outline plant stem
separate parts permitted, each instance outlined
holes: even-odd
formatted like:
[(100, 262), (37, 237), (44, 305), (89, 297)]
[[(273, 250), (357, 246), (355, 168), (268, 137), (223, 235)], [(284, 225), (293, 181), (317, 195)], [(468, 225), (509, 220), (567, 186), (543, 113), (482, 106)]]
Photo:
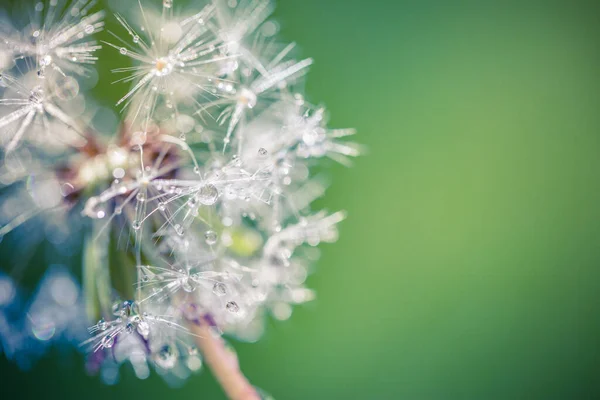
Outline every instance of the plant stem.
[(199, 348), (203, 355), (203, 360), (209, 367), (215, 377), (230, 400), (260, 400), (261, 398), (257, 392), (244, 375), (240, 369), (237, 357), (234, 353), (228, 350), (223, 339), (219, 336), (215, 336), (210, 325), (204, 321), (191, 324), (191, 329), (196, 335), (196, 341)]

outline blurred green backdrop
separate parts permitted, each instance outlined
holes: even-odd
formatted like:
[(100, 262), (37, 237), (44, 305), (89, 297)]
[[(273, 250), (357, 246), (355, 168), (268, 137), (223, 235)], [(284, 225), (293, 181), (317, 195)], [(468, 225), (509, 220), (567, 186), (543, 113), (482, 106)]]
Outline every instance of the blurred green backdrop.
[[(307, 98), (328, 105), (332, 127), (356, 127), (369, 152), (351, 168), (331, 167), (333, 185), (319, 206), (349, 210), (349, 219), (343, 223), (339, 243), (322, 247), (323, 257), (310, 283), (320, 295), (315, 303), (296, 309), (290, 321), (271, 324), (263, 340), (256, 344), (236, 344), (243, 368), (252, 382), (280, 399), (579, 399), (600, 398), (600, 5), (597, 1), (321, 0), (279, 0), (276, 14), (284, 39), (297, 41), (305, 54), (317, 60), (308, 78)], [(159, 399), (223, 399), (223, 395), (209, 373), (204, 372), (179, 389), (169, 389), (157, 376), (138, 382), (128, 370), (117, 387), (104, 387), (96, 377), (86, 377), (80, 359), (63, 362), (48, 356), (29, 373), (22, 373), (0, 356), (0, 379), (3, 397), (82, 399), (130, 398)], [(109, 48), (101, 52), (101, 74), (122, 62)], [(98, 88), (98, 93), (108, 104), (119, 98), (125, 87)]]

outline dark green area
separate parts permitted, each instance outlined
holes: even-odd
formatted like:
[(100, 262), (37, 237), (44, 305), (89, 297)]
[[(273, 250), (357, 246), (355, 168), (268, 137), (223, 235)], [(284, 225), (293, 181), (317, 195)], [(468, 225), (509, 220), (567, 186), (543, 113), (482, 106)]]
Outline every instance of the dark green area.
[[(297, 41), (304, 54), (316, 58), (307, 83), (308, 99), (328, 105), (332, 127), (356, 127), (369, 152), (350, 169), (335, 165), (330, 169), (333, 185), (320, 207), (349, 210), (337, 245), (322, 246), (323, 256), (310, 283), (318, 292), (318, 301), (296, 309), (290, 321), (270, 325), (263, 340), (256, 344), (236, 344), (244, 370), (252, 381), (279, 399), (600, 399), (600, 4), (595, 1), (458, 1), (280, 0), (277, 15), (284, 39)], [(6, 398), (118, 399), (219, 399), (223, 396), (208, 372), (191, 379), (183, 389), (171, 390), (157, 377), (138, 382), (128, 371), (117, 387), (103, 387), (97, 378), (85, 376), (81, 361), (51, 357), (38, 364), (31, 373), (21, 373), (0, 357), (0, 389)], [(122, 65), (114, 50), (101, 51), (101, 76), (108, 81), (107, 70)], [(101, 85), (96, 92), (108, 104), (119, 99), (126, 87)]]

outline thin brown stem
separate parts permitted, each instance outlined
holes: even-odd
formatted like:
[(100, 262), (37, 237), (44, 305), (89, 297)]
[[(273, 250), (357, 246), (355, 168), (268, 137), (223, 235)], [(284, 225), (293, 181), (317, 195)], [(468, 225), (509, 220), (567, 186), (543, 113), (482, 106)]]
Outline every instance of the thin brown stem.
[(210, 324), (204, 322), (191, 324), (191, 329), (196, 335), (196, 342), (203, 355), (203, 360), (207, 364), (227, 395), (230, 400), (260, 400), (261, 398), (255, 389), (244, 375), (240, 369), (238, 360), (236, 355), (228, 350), (223, 339), (213, 333)]

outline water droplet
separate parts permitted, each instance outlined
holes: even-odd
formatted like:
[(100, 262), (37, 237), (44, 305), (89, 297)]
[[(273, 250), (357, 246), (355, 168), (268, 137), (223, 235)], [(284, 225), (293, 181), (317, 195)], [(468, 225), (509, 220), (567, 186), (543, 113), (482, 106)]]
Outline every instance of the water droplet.
[(240, 308), (238, 304), (234, 301), (231, 301), (226, 304), (226, 308), (229, 312), (234, 313), (234, 314), (239, 312), (240, 310)]
[(144, 202), (146, 199), (146, 197), (144, 193), (140, 192), (136, 195), (136, 197), (137, 201), (142, 202)]
[(63, 76), (59, 74), (54, 83), (55, 89), (54, 91), (57, 97), (61, 99), (66, 101), (74, 99), (79, 93), (80, 88), (78, 83), (76, 79), (72, 77), (68, 76)]
[(94, 31), (94, 26), (92, 25), (87, 25), (85, 28), (85, 33), (88, 34), (92, 34)]
[(163, 7), (167, 9), (168, 9), (172, 8), (173, 4), (173, 0), (163, 0)]
[(166, 207), (166, 204), (164, 202), (160, 202), (158, 205), (158, 209), (161, 211), (165, 211)]
[(194, 208), (196, 207), (198, 203), (198, 199), (197, 196), (192, 196), (188, 201), (188, 203), (187, 203), (190, 208)]
[(139, 221), (138, 220), (134, 220), (132, 223), (132, 228), (135, 230), (139, 230), (141, 227), (141, 225)]
[(175, 367), (177, 359), (177, 355), (174, 346), (165, 345), (160, 348), (160, 350), (155, 354), (154, 359), (158, 366), (164, 369), (171, 369)]
[(101, 343), (104, 348), (112, 348), (114, 344), (114, 338), (110, 335), (108, 335), (103, 338)]
[(103, 319), (100, 319), (97, 324), (98, 329), (102, 331), (106, 330), (108, 326), (107, 322)]
[(224, 283), (220, 282), (216, 282), (213, 287), (213, 293), (218, 296), (224, 296), (227, 292), (226, 286)]
[(121, 316), (128, 317), (133, 315), (137, 315), (139, 312), (139, 307), (137, 303), (133, 301), (129, 300), (125, 301), (124, 301), (121, 307)]
[(205, 232), (205, 242), (209, 245), (213, 245), (217, 243), (217, 239), (218, 237), (216, 232), (211, 230)]
[(268, 155), (268, 151), (264, 148), (260, 147), (258, 151), (258, 155), (261, 157), (266, 157)]
[(193, 172), (198, 175), (200, 175), (201, 172), (199, 167), (197, 166), (196, 165), (193, 169)]
[(198, 194), (198, 199), (202, 204), (207, 205), (212, 205), (216, 202), (219, 195), (218, 189), (212, 184), (204, 185), (200, 190)]
[(140, 39), (138, 35), (134, 35), (133, 38), (133, 42), (137, 44), (138, 42), (139, 44)]
[(128, 52), (126, 48), (122, 47), (121, 47), (119, 51), (121, 53), (119, 54), (126, 55), (127, 53)]
[(197, 288), (196, 287), (194, 283), (189, 276), (182, 279), (182, 289), (188, 293), (194, 292), (193, 291)]

